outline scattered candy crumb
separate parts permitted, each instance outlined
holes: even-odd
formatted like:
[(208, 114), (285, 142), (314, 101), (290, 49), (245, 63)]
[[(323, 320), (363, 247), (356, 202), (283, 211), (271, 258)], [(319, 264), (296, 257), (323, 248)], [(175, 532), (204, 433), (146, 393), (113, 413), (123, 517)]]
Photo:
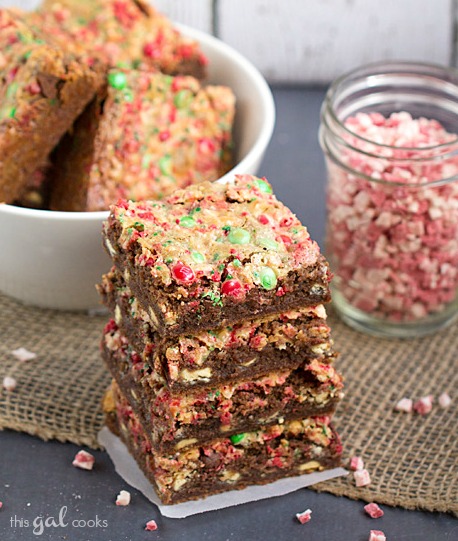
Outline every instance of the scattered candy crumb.
[(158, 529), (157, 523), (153, 520), (151, 520), (146, 523), (145, 531), (154, 531)]
[(383, 516), (384, 514), (383, 510), (375, 503), (370, 503), (364, 506), (364, 508), (365, 512), (372, 518), (379, 518)]
[(432, 409), (433, 401), (433, 395), (429, 395), (421, 398), (413, 404), (413, 407), (414, 411), (421, 415), (426, 415), (430, 413)]
[(131, 493), (125, 490), (121, 490), (117, 497), (116, 501), (116, 505), (121, 506), (125, 506), (129, 505), (131, 500)]
[(310, 509), (308, 509), (303, 512), (299, 513), (296, 513), (296, 516), (298, 520), (301, 524), (304, 524), (310, 521), (312, 512)]
[(370, 533), (369, 541), (386, 541), (386, 537), (384, 533), (382, 531), (376, 530), (371, 530)]
[(407, 398), (402, 398), (402, 399), (398, 401), (395, 407), (395, 410), (398, 411), (409, 413), (411, 413), (413, 409), (413, 402), (411, 399)]
[(358, 470), (354, 472), (354, 476), (357, 488), (358, 487), (363, 487), (368, 485), (372, 482), (371, 481), (369, 473), (366, 469), (361, 469), (363, 470)]
[(364, 468), (364, 463), (362, 458), (358, 456), (353, 456), (350, 461), (350, 468), (352, 471), (363, 470)]
[(23, 362), (35, 359), (37, 356), (37, 354), (30, 351), (22, 347), (18, 348), (18, 349), (11, 351), (11, 354), (17, 358), (18, 360)]
[(72, 465), (79, 468), (87, 470), (92, 470), (95, 462), (94, 456), (84, 450), (80, 450), (75, 456), (74, 461), (73, 459)]
[(0, 510), (3, 506), (3, 502), (0, 501)]
[(9, 376), (5, 376), (3, 380), (3, 388), (8, 391), (12, 391), (16, 388), (17, 384), (17, 382), (15, 378)]
[(444, 409), (448, 408), (451, 405), (452, 401), (451, 397), (445, 392), (441, 394), (438, 399), (439, 406)]

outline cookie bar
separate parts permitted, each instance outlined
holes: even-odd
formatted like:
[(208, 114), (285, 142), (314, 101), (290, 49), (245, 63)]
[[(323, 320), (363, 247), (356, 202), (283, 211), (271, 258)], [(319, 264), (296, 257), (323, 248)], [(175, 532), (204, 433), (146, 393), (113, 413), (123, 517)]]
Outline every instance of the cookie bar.
[(204, 182), (176, 192), (161, 202), (119, 202), (113, 206), (109, 218), (104, 225), (104, 240), (106, 248), (136, 299), (149, 316), (155, 331), (162, 335), (173, 335), (223, 327), (236, 322), (304, 307), (321, 304), (330, 300), (329, 286), (330, 274), (328, 264), (306, 229), (292, 212), (275, 198), (268, 181), (249, 175), (235, 175), (234, 183), (224, 184)]
[(160, 199), (180, 188), (199, 182), (216, 180), (230, 169), (232, 162), (232, 129), (235, 107), (235, 96), (229, 88), (221, 86), (202, 87), (197, 79), (189, 76), (172, 76), (156, 73), (120, 69), (109, 71), (107, 79), (107, 95), (99, 97), (77, 123), (57, 154), (52, 183), (51, 210), (88, 211), (107, 210), (110, 204), (122, 198), (131, 200)]
[(272, 372), (258, 379), (241, 381), (226, 385), (210, 386), (204, 389), (179, 393), (171, 392), (163, 378), (145, 362), (143, 358), (132, 349), (127, 340), (118, 330), (112, 320), (106, 327), (102, 347), (102, 355), (112, 375), (137, 413), (141, 412), (154, 447), (158, 449), (181, 449), (198, 441), (206, 441), (218, 434), (227, 435), (291, 419), (332, 413), (341, 397), (342, 379), (332, 366), (315, 359), (294, 369)]
[(62, 51), (44, 44), (28, 26), (24, 24), (20, 15), (6, 10), (0, 10), (0, 167), (0, 202), (12, 203), (23, 198), (30, 189), (36, 172), (41, 170), (47, 166), (49, 155), (61, 137), (72, 125), (75, 119), (93, 97), (104, 79), (100, 66), (91, 67), (65, 55)]
[(333, 429), (327, 416), (305, 418), (248, 431), (227, 437), (214, 438), (204, 444), (168, 453), (159, 453), (154, 451), (148, 436), (138, 418), (114, 384), (105, 396), (104, 407), (108, 427), (122, 439), (146, 476), (154, 486), (163, 503), (170, 504), (204, 497), (229, 490), (244, 488), (248, 485), (268, 483), (277, 479), (338, 466), (342, 450), (339, 438)]
[(205, 78), (207, 60), (196, 41), (185, 37), (172, 24), (168, 19), (156, 11), (148, 2), (141, 0), (45, 0), (37, 12), (29, 15), (29, 19), (46, 37), (72, 53), (83, 56), (90, 65), (96, 58), (108, 66), (141, 69), (157, 69), (165, 73), (192, 75), (200, 79)]
[(171, 391), (182, 390), (241, 379), (252, 379), (272, 371), (298, 367), (306, 359), (319, 358), (321, 362), (332, 362), (336, 355), (333, 349), (329, 328), (326, 322), (326, 312), (323, 305), (303, 308), (239, 323), (219, 329), (181, 335), (177, 337), (162, 337), (153, 330), (148, 313), (142, 309), (118, 272), (112, 269), (103, 279), (98, 288), (105, 304), (115, 316), (115, 321), (134, 349), (142, 354), (145, 361), (165, 378)]

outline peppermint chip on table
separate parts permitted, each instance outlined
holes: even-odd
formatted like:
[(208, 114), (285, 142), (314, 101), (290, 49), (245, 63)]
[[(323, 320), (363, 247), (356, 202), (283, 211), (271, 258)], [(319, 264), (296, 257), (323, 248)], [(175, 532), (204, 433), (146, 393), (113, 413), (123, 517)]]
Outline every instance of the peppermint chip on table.
[(411, 413), (413, 409), (413, 402), (411, 399), (407, 398), (403, 398), (396, 403), (394, 410), (407, 413)]
[(413, 404), (413, 408), (415, 412), (421, 415), (426, 415), (430, 413), (432, 409), (433, 401), (434, 399), (432, 395), (428, 395), (421, 398)]
[(370, 503), (364, 506), (364, 508), (365, 512), (372, 518), (379, 518), (383, 516), (384, 514), (383, 510), (375, 503)]
[(451, 397), (445, 392), (439, 396), (438, 401), (439, 405), (442, 409), (446, 409), (447, 408), (451, 405), (452, 401)]
[(350, 469), (353, 471), (363, 470), (364, 468), (364, 463), (362, 458), (358, 456), (353, 456), (350, 461)]
[(310, 521), (312, 512), (310, 509), (308, 509), (300, 513), (296, 513), (296, 516), (298, 520), (301, 524), (304, 524)]
[(146, 523), (145, 531), (154, 531), (158, 529), (157, 523), (153, 520), (151, 520)]
[(358, 487), (363, 487), (368, 485), (372, 482), (371, 481), (369, 473), (366, 469), (361, 469), (363, 470), (358, 470), (354, 472), (354, 476), (357, 488)]
[(384, 532), (377, 530), (371, 530), (370, 533), (369, 541), (386, 541), (386, 537), (384, 533)]
[(17, 384), (17, 382), (15, 378), (9, 376), (5, 376), (3, 380), (3, 388), (8, 391), (12, 391), (16, 388)]
[(18, 359), (18, 360), (23, 362), (35, 359), (37, 356), (37, 354), (30, 351), (22, 347), (20, 347), (15, 350), (11, 351), (11, 354)]
[(119, 506), (125, 506), (129, 505), (131, 500), (131, 493), (125, 490), (121, 490), (117, 497), (116, 501), (116, 505)]
[(76, 455), (72, 463), (72, 465), (81, 469), (92, 470), (95, 462), (94, 456), (84, 450), (80, 450)]

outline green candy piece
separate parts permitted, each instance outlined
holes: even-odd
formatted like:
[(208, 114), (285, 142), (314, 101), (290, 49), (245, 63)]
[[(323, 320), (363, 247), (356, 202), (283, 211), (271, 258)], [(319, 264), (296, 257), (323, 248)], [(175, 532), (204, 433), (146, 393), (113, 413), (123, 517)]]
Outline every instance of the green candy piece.
[(230, 439), (233, 444), (235, 444), (239, 443), (244, 439), (245, 435), (246, 434), (243, 433), (239, 434), (235, 434), (230, 436)]
[(270, 290), (276, 287), (277, 283), (277, 278), (275, 272), (269, 267), (264, 267), (260, 269), (259, 276), (260, 281), (263, 288), (267, 290)]
[(190, 228), (195, 226), (196, 224), (195, 220), (190, 216), (183, 216), (180, 220), (180, 225), (183, 227)]
[(16, 107), (12, 107), (9, 112), (8, 116), (11, 118), (14, 118), (16, 114), (17, 110), (17, 108)]
[(8, 86), (6, 93), (6, 97), (9, 98), (13, 97), (16, 93), (18, 89), (19, 86), (18, 83), (14, 82)]
[(147, 154), (145, 154), (142, 158), (142, 164), (141, 162), (142, 169), (147, 169), (149, 168), (152, 157), (151, 155)]
[(170, 176), (172, 173), (172, 159), (170, 155), (166, 153), (166, 155), (160, 158), (158, 162), (159, 167), (160, 171), (162, 174)]
[(174, 99), (174, 105), (178, 108), (184, 108), (188, 106), (191, 102), (193, 97), (193, 95), (191, 91), (187, 89), (182, 89), (175, 94)]
[(229, 233), (227, 238), (231, 243), (244, 245), (250, 242), (251, 237), (249, 232), (241, 228), (233, 228)]
[(124, 99), (125, 101), (130, 103), (133, 102), (134, 98), (134, 96), (133, 92), (129, 89), (124, 89), (123, 94)]
[(278, 250), (279, 244), (275, 241), (271, 239), (265, 238), (259, 238), (257, 242), (258, 242), (258, 245), (264, 248), (271, 250)]
[(203, 263), (205, 262), (205, 258), (204, 255), (199, 252), (195, 251), (192, 251), (191, 254), (192, 259), (197, 263)]
[(261, 179), (256, 179), (254, 182), (255, 184), (261, 192), (272, 194), (272, 189), (269, 184), (265, 181)]
[(121, 72), (113, 72), (108, 74), (108, 84), (112, 87), (118, 90), (121, 90), (125, 88), (127, 84), (127, 78), (125, 73)]

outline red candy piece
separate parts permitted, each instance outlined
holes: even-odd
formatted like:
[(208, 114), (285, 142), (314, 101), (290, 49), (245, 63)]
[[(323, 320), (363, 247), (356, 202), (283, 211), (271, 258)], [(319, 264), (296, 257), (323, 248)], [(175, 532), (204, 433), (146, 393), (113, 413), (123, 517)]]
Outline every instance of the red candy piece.
[(375, 503), (370, 503), (364, 506), (364, 508), (365, 512), (372, 518), (379, 518), (383, 516), (384, 514), (383, 510)]
[(172, 274), (176, 281), (185, 285), (190, 284), (194, 282), (196, 277), (194, 271), (189, 267), (180, 262), (178, 262), (172, 269)]
[(235, 296), (233, 297), (239, 296), (243, 293), (243, 289), (241, 283), (237, 280), (232, 279), (225, 281), (222, 285), (221, 290), (224, 295), (231, 296)]

